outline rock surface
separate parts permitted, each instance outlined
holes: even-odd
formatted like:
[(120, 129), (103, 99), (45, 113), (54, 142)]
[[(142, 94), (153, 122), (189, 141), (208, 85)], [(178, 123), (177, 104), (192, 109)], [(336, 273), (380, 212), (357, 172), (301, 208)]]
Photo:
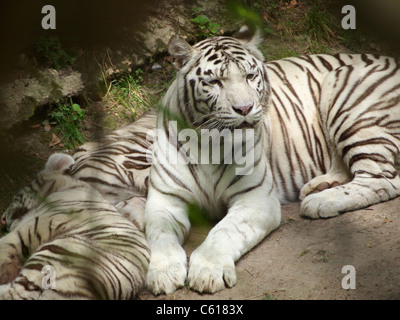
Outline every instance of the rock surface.
[(46, 69), (38, 72), (35, 76), (22, 79), (17, 79), (10, 83), (4, 84), (0, 86), (0, 128), (5, 129), (9, 129), (15, 124), (27, 120), (32, 117), (37, 107), (53, 102), (57, 102), (60, 98), (74, 96), (80, 94), (84, 87), (80, 73), (69, 69), (64, 69), (60, 71), (53, 69)]

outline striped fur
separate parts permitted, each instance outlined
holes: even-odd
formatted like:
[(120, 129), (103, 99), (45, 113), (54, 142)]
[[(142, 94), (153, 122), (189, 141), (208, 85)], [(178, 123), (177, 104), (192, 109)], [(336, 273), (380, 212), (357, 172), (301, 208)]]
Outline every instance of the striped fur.
[[(5, 299), (132, 299), (143, 285), (149, 259), (149, 251), (143, 233), (119, 213), (116, 208), (103, 198), (101, 194), (86, 183), (69, 176), (64, 172), (75, 162), (69, 155), (55, 154), (49, 158), (45, 168), (30, 185), (23, 189), (4, 214), (11, 231), (0, 240), (0, 298)], [(44, 266), (52, 266), (55, 288), (48, 288), (43, 280), (47, 272)]]
[[(237, 39), (225, 37), (215, 37), (201, 42), (192, 47), (181, 39), (172, 38), (169, 51), (175, 58), (180, 71), (164, 98), (165, 109), (158, 116), (158, 129), (166, 135), (159, 135), (155, 140), (148, 199), (146, 206), (146, 234), (152, 253), (146, 285), (156, 294), (172, 292), (187, 280), (192, 289), (202, 292), (213, 292), (236, 283), (234, 262), (280, 224), (280, 204), (302, 199), (301, 215), (313, 218), (333, 217), (341, 213), (358, 209), (399, 196), (400, 192), (400, 64), (392, 58), (363, 54), (314, 55), (283, 59), (262, 64), (263, 57), (256, 48), (257, 39)], [(235, 163), (229, 165), (187, 164), (168, 164), (168, 148), (181, 149), (182, 143), (170, 143), (178, 132), (172, 132), (168, 125), (171, 114), (179, 116), (192, 127), (223, 130), (250, 127), (254, 128), (256, 145), (255, 166), (253, 173), (246, 176), (234, 175)], [(190, 226), (186, 209), (189, 203), (196, 203), (213, 217), (222, 220), (211, 230), (203, 244), (192, 253), (188, 268), (185, 253), (181, 246), (188, 233)]]
[[(256, 42), (225, 37), (207, 39), (191, 47), (181, 38), (173, 38), (170, 43), (170, 52), (177, 58), (177, 65), (181, 67), (175, 81), (168, 90), (163, 103), (164, 107), (158, 116), (158, 134), (153, 147), (153, 163), (150, 173), (150, 184), (145, 214), (146, 236), (152, 253), (147, 278), (147, 285), (155, 294), (171, 292), (184, 284), (187, 277), (190, 288), (202, 292), (214, 292), (227, 286), (231, 287), (236, 284), (235, 261), (254, 246), (280, 224), (280, 208), (263, 145), (264, 133), (263, 115), (267, 110), (270, 89), (262, 56), (256, 47)], [(232, 130), (250, 127), (254, 129), (254, 169), (247, 175), (236, 175), (237, 163), (227, 164), (223, 162), (219, 164), (173, 164), (167, 156), (170, 149), (180, 149), (181, 145), (173, 142), (177, 132), (170, 131), (169, 122), (175, 114), (186, 123), (198, 129)], [(199, 205), (213, 218), (222, 219), (210, 232), (203, 244), (192, 253), (187, 275), (186, 255), (181, 246), (189, 231), (190, 225), (187, 213), (187, 205), (193, 203)], [(177, 157), (184, 158), (180, 152)]]
[(281, 203), (298, 200), (299, 195), (304, 200), (301, 205), (301, 214), (313, 218), (336, 216), (341, 213), (358, 209), (396, 197), (400, 194), (400, 182), (398, 166), (400, 150), (400, 63), (392, 58), (365, 54), (359, 55), (337, 54), (339, 55), (317, 55), (292, 58), (269, 62), (267, 66), (272, 88), (272, 104), (269, 115), (272, 126), (270, 162)]
[[(111, 133), (105, 136), (99, 141), (86, 143), (78, 148), (73, 155), (75, 162), (70, 171), (72, 176), (88, 183), (102, 194), (104, 198), (116, 207), (121, 214), (127, 218), (142, 230), (144, 227), (144, 210), (148, 186), (148, 179), (151, 163), (147, 157), (152, 155), (149, 150), (153, 142), (153, 135), (156, 122), (156, 114), (152, 109), (132, 124)], [(149, 155), (145, 154), (149, 151)]]
[[(164, 100), (165, 109), (161, 109), (157, 127), (168, 136), (159, 135), (153, 147), (153, 167), (151, 171), (149, 198), (146, 209), (146, 235), (153, 253), (146, 284), (154, 293), (171, 292), (188, 280), (190, 287), (198, 291), (213, 292), (236, 283), (234, 262), (278, 225), (280, 220), (279, 204), (302, 199), (301, 214), (312, 218), (329, 217), (393, 198), (400, 194), (399, 170), (400, 166), (400, 84), (399, 63), (392, 58), (369, 55), (314, 55), (283, 59), (262, 64), (263, 57), (256, 48), (257, 38), (239, 40), (226, 37), (206, 39), (193, 47), (176, 38), (171, 43), (170, 50), (180, 71)], [(71, 170), (73, 176), (92, 185), (125, 216), (139, 226), (143, 226), (142, 213), (148, 186), (149, 164), (145, 160), (153, 135), (146, 139), (147, 135), (155, 126), (155, 115), (149, 112), (134, 124), (105, 137), (102, 143), (86, 143), (74, 156), (76, 161)], [(253, 128), (255, 135), (255, 166), (251, 175), (235, 175), (237, 164), (223, 165), (172, 165), (167, 158), (168, 146), (178, 150), (183, 144), (171, 145), (172, 138), (178, 132), (170, 132), (169, 120), (179, 117), (192, 127), (202, 129), (233, 130), (237, 128)], [(210, 233), (205, 242), (191, 255), (188, 274), (185, 254), (181, 246), (189, 231), (190, 224), (186, 212), (187, 204), (196, 203), (214, 218), (222, 219)], [(19, 211), (21, 217), (27, 212)]]

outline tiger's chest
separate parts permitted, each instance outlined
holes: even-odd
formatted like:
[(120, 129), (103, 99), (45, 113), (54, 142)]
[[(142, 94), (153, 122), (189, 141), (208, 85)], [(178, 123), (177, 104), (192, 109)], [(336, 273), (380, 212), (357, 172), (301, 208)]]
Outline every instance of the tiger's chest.
[(187, 192), (187, 198), (189, 203), (191, 202), (196, 203), (213, 218), (221, 218), (226, 214), (231, 195), (238, 186), (234, 187), (235, 181), (234, 167), (223, 164), (190, 164), (180, 169), (180, 173), (187, 173), (182, 176), (186, 176), (185, 181), (190, 192)]

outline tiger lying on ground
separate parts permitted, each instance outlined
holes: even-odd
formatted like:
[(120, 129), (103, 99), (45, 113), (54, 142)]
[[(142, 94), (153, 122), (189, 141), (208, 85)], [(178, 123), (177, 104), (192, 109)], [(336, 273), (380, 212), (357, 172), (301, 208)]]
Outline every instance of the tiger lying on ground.
[[(334, 216), (340, 213), (358, 209), (399, 195), (399, 179), (397, 171), (400, 163), (399, 148), (399, 88), (399, 64), (391, 58), (368, 55), (316, 55), (283, 59), (262, 64), (263, 58), (257, 48), (257, 37), (242, 38), (238, 39), (226, 37), (210, 38), (192, 47), (178, 37), (171, 41), (170, 51), (181, 67), (177, 80), (171, 87), (164, 100), (166, 106), (174, 112), (196, 127), (213, 129), (255, 128), (256, 139), (253, 177), (235, 175), (235, 165), (169, 165), (160, 153), (170, 146), (169, 141), (159, 140), (154, 147), (156, 165), (152, 168), (151, 188), (146, 233), (154, 252), (147, 280), (148, 286), (154, 293), (171, 292), (183, 284), (187, 276), (186, 256), (180, 246), (187, 234), (190, 226), (186, 211), (186, 204), (196, 202), (217, 219), (228, 213), (210, 233), (206, 241), (191, 257), (188, 279), (191, 287), (198, 291), (213, 292), (236, 283), (234, 262), (280, 223), (279, 204), (304, 198), (300, 214), (314, 218)], [(134, 222), (142, 224), (134, 210), (143, 207), (147, 190), (148, 163), (143, 162), (150, 145), (146, 135), (155, 122), (154, 115), (145, 115), (139, 121), (150, 121), (133, 133), (126, 134), (123, 128), (114, 138), (116, 142), (87, 144), (77, 152), (74, 176), (90, 183)], [(158, 128), (168, 133), (168, 118), (161, 115)], [(143, 148), (121, 147), (127, 138)], [(262, 144), (266, 157), (259, 149)], [(128, 173), (131, 168), (140, 172)], [(258, 174), (263, 168), (266, 175)]]
[[(313, 218), (328, 218), (400, 196), (400, 181), (398, 169), (400, 161), (400, 63), (391, 58), (365, 54), (314, 55), (283, 59), (266, 63), (257, 46), (259, 42), (258, 36), (245, 27), (239, 33), (237, 38), (225, 37), (208, 38), (192, 46), (178, 36), (170, 40), (169, 50), (180, 69), (164, 98), (157, 122), (159, 133), (153, 145), (153, 155), (148, 196), (145, 213), (146, 236), (152, 253), (147, 276), (147, 286), (155, 294), (172, 292), (187, 281), (191, 288), (200, 292), (214, 292), (236, 284), (235, 262), (281, 223), (280, 204), (302, 198), (301, 215)], [(254, 153), (254, 168), (243, 175), (236, 175), (239, 162), (213, 164), (190, 162), (185, 151), (189, 150), (201, 153), (202, 147), (191, 149), (184, 140), (170, 139), (181, 135), (188, 137), (185, 126), (170, 126), (171, 120), (178, 116), (191, 127), (232, 131), (244, 128), (254, 130), (254, 148), (249, 150)], [(186, 255), (181, 246), (189, 231), (188, 204), (198, 204), (212, 217), (221, 219), (209, 233), (204, 243), (192, 253), (188, 268)], [(178, 161), (169, 161), (170, 150), (175, 150)], [(217, 150), (224, 148), (225, 139)]]
[[(0, 239), (0, 298), (5, 299), (132, 299), (144, 284), (150, 253), (143, 233), (119, 213), (116, 208), (103, 198), (101, 194), (88, 184), (70, 176), (68, 170), (74, 162), (73, 158), (64, 154), (53, 154), (48, 160), (44, 169), (31, 184), (21, 190), (4, 214), (5, 219), (11, 231)], [(52, 271), (53, 283), (42, 282), (47, 271)], [(42, 269), (48, 265), (51, 269)]]
[(146, 158), (152, 154), (146, 154), (153, 142), (153, 136), (156, 123), (156, 112), (149, 110), (133, 123), (125, 127), (108, 134), (98, 141), (94, 142), (88, 142), (76, 149), (73, 156), (75, 163), (71, 168), (70, 173), (72, 176), (88, 183), (101, 193), (105, 199), (115, 206), (122, 215), (126, 217), (143, 231), (144, 225), (144, 211), (148, 185), (148, 179), (151, 162)]
[[(75, 162), (69, 170), (69, 174), (73, 177), (88, 183), (102, 194), (104, 198), (117, 208), (120, 213), (131, 221), (142, 231), (144, 227), (144, 211), (148, 185), (148, 179), (151, 162), (146, 158), (151, 156), (151, 147), (154, 137), (154, 130), (156, 123), (156, 112), (153, 110), (149, 110), (133, 123), (129, 125), (104, 136), (96, 142), (87, 142), (76, 149), (73, 156)], [(6, 223), (4, 213), (1, 218), (1, 222), (4, 226)]]

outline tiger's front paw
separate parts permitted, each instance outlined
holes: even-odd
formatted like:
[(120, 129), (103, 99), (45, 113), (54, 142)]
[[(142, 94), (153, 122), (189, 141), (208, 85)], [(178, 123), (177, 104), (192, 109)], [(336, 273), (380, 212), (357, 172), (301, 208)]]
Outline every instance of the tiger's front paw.
[(169, 256), (162, 253), (154, 253), (152, 252), (146, 281), (148, 289), (156, 295), (161, 294), (169, 294), (173, 292), (184, 285), (187, 276), (186, 257), (185, 253), (179, 254)]
[(0, 258), (0, 284), (5, 284), (13, 281), (18, 275), (20, 270), (19, 265), (19, 260), (17, 256), (13, 255), (9, 256), (10, 255), (5, 255)]
[(308, 195), (302, 202), (300, 206), (300, 215), (306, 217), (314, 219), (335, 217), (341, 213), (341, 204), (345, 200), (343, 196), (339, 197), (339, 193), (334, 189), (328, 189), (319, 193)]
[(347, 183), (351, 179), (345, 174), (334, 174), (336, 175), (328, 174), (318, 176), (312, 179), (302, 187), (299, 197), (300, 200), (304, 200), (307, 196), (311, 194), (320, 192), (330, 188), (334, 188), (340, 185)]
[(201, 293), (203, 292), (214, 293), (223, 289), (226, 287), (233, 287), (236, 283), (236, 274), (234, 262), (232, 258), (228, 256), (213, 254), (209, 252), (202, 253), (201, 247), (199, 248), (192, 253), (189, 267), (188, 280), (190, 288)]

